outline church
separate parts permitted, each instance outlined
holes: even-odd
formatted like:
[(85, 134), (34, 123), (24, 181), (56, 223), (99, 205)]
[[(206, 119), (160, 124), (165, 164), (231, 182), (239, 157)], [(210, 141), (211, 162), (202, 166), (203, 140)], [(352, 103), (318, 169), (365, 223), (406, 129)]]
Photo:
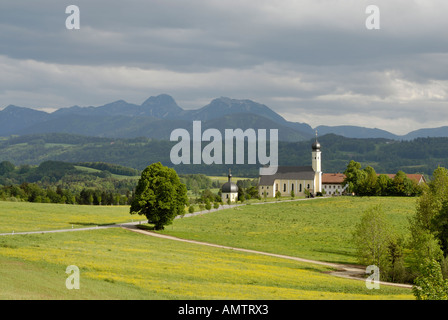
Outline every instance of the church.
[(290, 196), (293, 190), (295, 196), (302, 196), (306, 195), (305, 190), (308, 190), (310, 194), (315, 195), (319, 192), (322, 192), (322, 178), (321, 155), (321, 147), (316, 135), (316, 139), (312, 146), (312, 150), (311, 154), (312, 158), (312, 166), (279, 166), (275, 175), (260, 175), (258, 188), (259, 196), (261, 197), (274, 198), (278, 190), (282, 196)]

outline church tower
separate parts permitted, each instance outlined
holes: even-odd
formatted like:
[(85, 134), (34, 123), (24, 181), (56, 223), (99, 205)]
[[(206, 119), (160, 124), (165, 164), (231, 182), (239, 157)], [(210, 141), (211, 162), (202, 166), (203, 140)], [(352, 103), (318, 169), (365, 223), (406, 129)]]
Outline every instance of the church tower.
[(316, 133), (316, 139), (315, 141), (312, 145), (312, 167), (315, 173), (314, 186), (314, 191), (315, 195), (318, 192), (322, 192), (322, 174), (321, 159), (321, 155), (320, 144), (317, 139), (317, 130)]

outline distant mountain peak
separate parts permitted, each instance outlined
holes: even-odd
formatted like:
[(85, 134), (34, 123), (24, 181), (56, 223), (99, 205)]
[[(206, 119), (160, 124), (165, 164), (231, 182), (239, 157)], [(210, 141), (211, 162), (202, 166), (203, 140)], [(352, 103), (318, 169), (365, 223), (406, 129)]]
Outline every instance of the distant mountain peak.
[(8, 106), (1, 111), (1, 112), (11, 114), (23, 113), (32, 114), (46, 114), (46, 112), (25, 107), (22, 107), (14, 105), (8, 105)]
[(22, 110), (26, 109), (25, 107), (21, 107), (14, 105), (9, 105), (2, 110), (3, 111), (7, 111), (18, 110)]
[(164, 118), (174, 118), (178, 117), (181, 112), (185, 111), (180, 107), (179, 107), (174, 99), (170, 95), (166, 94), (161, 94), (157, 96), (151, 96), (140, 106), (144, 108), (144, 113), (149, 116), (153, 116), (154, 117), (163, 119)]
[(159, 94), (161, 95), (153, 96), (149, 97), (145, 102), (143, 102), (142, 106), (144, 106), (156, 104), (165, 104), (178, 106), (173, 97), (167, 94)]

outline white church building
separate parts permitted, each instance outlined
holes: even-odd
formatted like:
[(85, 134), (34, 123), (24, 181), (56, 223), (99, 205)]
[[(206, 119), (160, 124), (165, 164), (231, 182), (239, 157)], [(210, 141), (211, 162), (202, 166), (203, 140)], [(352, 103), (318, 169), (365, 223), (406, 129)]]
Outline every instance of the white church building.
[(282, 196), (290, 196), (293, 190), (295, 196), (305, 196), (305, 190), (307, 190), (314, 195), (322, 191), (322, 178), (321, 155), (321, 147), (316, 137), (315, 141), (312, 145), (312, 150), (311, 154), (312, 158), (312, 166), (279, 166), (275, 175), (260, 175), (258, 189), (260, 197), (274, 198), (278, 190)]

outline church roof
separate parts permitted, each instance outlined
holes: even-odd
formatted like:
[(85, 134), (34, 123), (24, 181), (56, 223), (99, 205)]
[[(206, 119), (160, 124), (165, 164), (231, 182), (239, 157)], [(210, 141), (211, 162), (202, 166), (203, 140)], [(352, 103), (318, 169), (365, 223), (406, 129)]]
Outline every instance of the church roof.
[(222, 185), (221, 190), (222, 193), (237, 193), (238, 191), (238, 186), (232, 182), (229, 181)]
[(320, 151), (321, 146), (319, 142), (317, 140), (316, 138), (316, 140), (312, 145), (312, 150), (315, 151)]
[(276, 174), (272, 175), (260, 175), (259, 185), (273, 185), (275, 180), (279, 179), (288, 180), (314, 180), (315, 173), (312, 166), (278, 166)]
[(237, 193), (238, 191), (238, 187), (235, 183), (231, 182), (232, 175), (230, 170), (229, 168), (228, 181), (229, 182), (224, 183), (221, 188), (221, 192), (224, 193)]

